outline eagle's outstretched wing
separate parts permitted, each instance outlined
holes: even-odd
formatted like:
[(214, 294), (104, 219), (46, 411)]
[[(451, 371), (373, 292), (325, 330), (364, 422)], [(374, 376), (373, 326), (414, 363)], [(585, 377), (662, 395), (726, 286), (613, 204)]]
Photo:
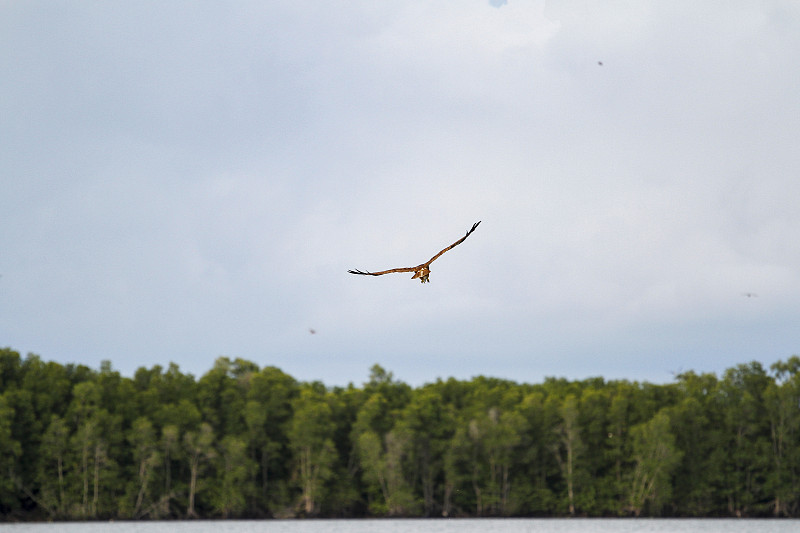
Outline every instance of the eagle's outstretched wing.
[(386, 270), (378, 272), (374, 272), (355, 270), (348, 270), (349, 273), (353, 274), (368, 275), (377, 276), (389, 273), (404, 272), (413, 272), (420, 267), (407, 267), (405, 268), (398, 268)]
[[(396, 268), (377, 272), (373, 272), (357, 270), (348, 270), (349, 273), (354, 274), (377, 276), (390, 273), (405, 272), (415, 272), (414, 279), (422, 275), (423, 281), (427, 281), (427, 269), (430, 264), (444, 253), (461, 243), (475, 230), (480, 223), (478, 220), (464, 236), (449, 246), (440, 251), (425, 263), (412, 267)], [(424, 268), (425, 270), (421, 274), (421, 272)]]
[(449, 246), (445, 248), (432, 257), (428, 262), (424, 263), (424, 266), (428, 266), (435, 260), (443, 254), (456, 246), (464, 241), (477, 227), (481, 221), (476, 222), (470, 230), (466, 233), (464, 237), (461, 238)]

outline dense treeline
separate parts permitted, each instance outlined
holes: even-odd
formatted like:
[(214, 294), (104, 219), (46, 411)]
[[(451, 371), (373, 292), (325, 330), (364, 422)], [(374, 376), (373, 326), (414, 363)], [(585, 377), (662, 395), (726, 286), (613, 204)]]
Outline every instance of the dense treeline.
[(363, 387), (329, 388), (320, 383), (302, 383), (274, 367), (261, 368), (249, 361), (221, 358), (198, 380), (173, 366), (140, 368), (132, 378), (123, 377), (104, 362), (98, 372), (81, 365), (62, 365), (0, 348), (0, 515), (3, 520), (125, 518), (360, 516), (800, 516), (800, 357), (773, 364), (768, 372), (756, 361), (729, 369), (723, 376), (685, 372), (666, 385), (622, 381), (549, 379), (534, 385), (482, 377), (466, 381), (451, 379), (411, 388), (376, 365)]

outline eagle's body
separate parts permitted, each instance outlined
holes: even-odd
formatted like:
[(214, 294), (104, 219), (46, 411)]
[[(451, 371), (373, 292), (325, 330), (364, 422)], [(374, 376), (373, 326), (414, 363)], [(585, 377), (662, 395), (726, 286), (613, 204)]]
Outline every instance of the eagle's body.
[(350, 270), (347, 272), (354, 274), (377, 276), (390, 273), (401, 272), (414, 272), (412, 279), (420, 279), (421, 283), (429, 282), (430, 268), (430, 264), (444, 253), (461, 243), (475, 230), (480, 223), (480, 221), (472, 226), (465, 236), (439, 252), (426, 262), (417, 266), (391, 269), (377, 272), (372, 272), (356, 270)]

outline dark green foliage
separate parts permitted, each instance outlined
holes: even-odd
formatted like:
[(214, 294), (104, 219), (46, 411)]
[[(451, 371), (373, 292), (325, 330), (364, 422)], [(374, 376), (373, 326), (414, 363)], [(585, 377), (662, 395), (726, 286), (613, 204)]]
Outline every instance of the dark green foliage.
[(579, 381), (549, 378), (540, 384), (521, 384), (485, 376), (462, 382), (452, 378), (412, 388), (376, 364), (363, 385), (330, 388), (319, 382), (300, 383), (277, 368), (222, 356), (199, 380), (174, 365), (138, 369), (132, 378), (122, 376), (105, 361), (98, 370), (43, 361), (38, 357), (0, 348), (0, 521), (33, 520), (157, 519), (196, 517), (529, 516), (800, 516), (800, 356), (775, 363), (767, 370), (755, 361), (729, 369), (721, 376), (684, 372), (668, 385), (594, 379)]

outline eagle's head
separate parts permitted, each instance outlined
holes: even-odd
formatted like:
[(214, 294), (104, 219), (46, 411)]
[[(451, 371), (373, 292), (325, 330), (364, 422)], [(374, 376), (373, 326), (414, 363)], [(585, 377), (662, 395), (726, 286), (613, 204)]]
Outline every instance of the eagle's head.
[(423, 267), (416, 271), (415, 272), (411, 279), (415, 279), (420, 278), (421, 283), (429, 282), (429, 278), (430, 270), (428, 267)]

